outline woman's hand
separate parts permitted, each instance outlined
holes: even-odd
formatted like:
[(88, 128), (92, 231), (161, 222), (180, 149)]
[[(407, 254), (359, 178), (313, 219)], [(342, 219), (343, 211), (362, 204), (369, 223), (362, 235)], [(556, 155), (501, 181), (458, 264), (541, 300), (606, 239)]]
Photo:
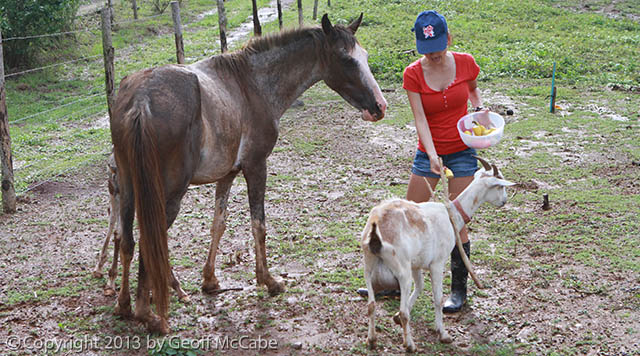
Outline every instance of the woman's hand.
[(434, 174), (440, 175), (442, 167), (440, 165), (439, 158), (438, 160), (438, 155), (428, 155), (430, 160), (430, 166), (431, 172), (436, 173)]
[(493, 127), (493, 124), (489, 116), (489, 109), (485, 108), (477, 112), (478, 114), (474, 116), (475, 121), (482, 125), (488, 129)]

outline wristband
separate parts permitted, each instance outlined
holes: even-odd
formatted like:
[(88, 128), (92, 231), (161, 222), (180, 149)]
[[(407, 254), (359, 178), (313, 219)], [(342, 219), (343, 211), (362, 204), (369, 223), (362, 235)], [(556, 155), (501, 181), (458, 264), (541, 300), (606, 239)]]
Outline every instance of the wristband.
[(480, 106), (474, 108), (474, 112), (478, 112), (484, 109), (484, 107)]

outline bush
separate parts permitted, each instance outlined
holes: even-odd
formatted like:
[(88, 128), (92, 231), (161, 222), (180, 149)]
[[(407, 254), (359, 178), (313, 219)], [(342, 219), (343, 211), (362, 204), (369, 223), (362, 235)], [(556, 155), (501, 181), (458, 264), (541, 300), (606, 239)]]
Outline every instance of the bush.
[[(0, 5), (0, 28), (3, 38), (20, 37), (54, 33), (72, 30), (74, 21), (79, 4), (79, 0), (1, 0)], [(3, 54), (6, 68), (23, 68), (38, 63), (38, 59), (42, 53), (46, 52), (47, 48), (58, 43), (64, 38), (58, 36), (49, 37), (3, 41)]]

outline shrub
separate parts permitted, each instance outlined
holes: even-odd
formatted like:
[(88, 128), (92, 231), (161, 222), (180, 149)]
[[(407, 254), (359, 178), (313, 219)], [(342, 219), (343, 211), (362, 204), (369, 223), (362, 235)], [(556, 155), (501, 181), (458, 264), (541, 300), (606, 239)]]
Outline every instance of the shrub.
[[(20, 37), (30, 36), (68, 31), (72, 29), (79, 3), (79, 0), (1, 0), (0, 5), (0, 28), (3, 38)], [(13, 68), (26, 67), (38, 63), (38, 58), (49, 48), (60, 42), (63, 38), (59, 36), (38, 38), (20, 39), (3, 42), (3, 52), (6, 68)]]

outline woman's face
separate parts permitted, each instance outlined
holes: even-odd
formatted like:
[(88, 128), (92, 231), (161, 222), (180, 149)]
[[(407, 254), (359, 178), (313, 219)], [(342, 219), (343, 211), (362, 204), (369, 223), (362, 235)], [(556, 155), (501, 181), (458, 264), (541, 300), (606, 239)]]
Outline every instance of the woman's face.
[(424, 55), (429, 62), (433, 64), (442, 64), (445, 59), (446, 54), (448, 50), (448, 47), (451, 43), (451, 36), (449, 33), (447, 36), (447, 46), (444, 50), (436, 52), (429, 53)]
[(446, 47), (444, 50), (436, 52), (429, 53), (424, 55), (429, 62), (435, 64), (441, 64), (444, 60), (448, 49)]

